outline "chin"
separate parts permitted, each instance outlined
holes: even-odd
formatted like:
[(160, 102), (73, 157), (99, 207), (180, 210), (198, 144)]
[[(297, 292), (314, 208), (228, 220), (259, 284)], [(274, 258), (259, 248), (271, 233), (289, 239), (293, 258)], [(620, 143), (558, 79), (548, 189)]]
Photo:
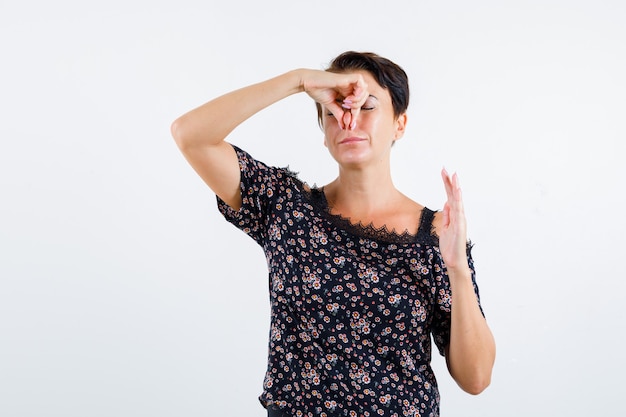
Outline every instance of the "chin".
[(340, 166), (345, 167), (355, 168), (360, 167), (367, 165), (370, 159), (363, 156), (359, 156), (353, 155), (348, 156), (342, 155), (344, 156), (334, 159)]

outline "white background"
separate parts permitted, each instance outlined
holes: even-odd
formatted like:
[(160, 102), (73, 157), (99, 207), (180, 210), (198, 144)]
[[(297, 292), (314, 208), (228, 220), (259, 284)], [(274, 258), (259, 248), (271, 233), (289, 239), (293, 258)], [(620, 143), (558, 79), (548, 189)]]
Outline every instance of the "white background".
[[(0, 6), (0, 417), (198, 416), (265, 416), (258, 401), (265, 365), (269, 314), (264, 256), (255, 243), (220, 217), (213, 195), (187, 164), (170, 137), (169, 126), (177, 116), (220, 94), (298, 67), (323, 68), (334, 55), (349, 49), (377, 52), (401, 64), (410, 76), (412, 94), (407, 135), (393, 150), (394, 178), (402, 191), (435, 210), (445, 201), (438, 170), (443, 166), (460, 173), (484, 309), (497, 340), (498, 354), (491, 387), (477, 398), (463, 393), (448, 376), (440, 357), (434, 359), (440, 382), (443, 416), (622, 416), (625, 363), (624, 283), (626, 92), (626, 3), (620, 0), (462, 1), (194, 1), (6, 2)], [(304, 180), (321, 185), (335, 177), (336, 167), (323, 146), (311, 100), (296, 95), (261, 113), (236, 130), (230, 140), (269, 164), (292, 167)]]

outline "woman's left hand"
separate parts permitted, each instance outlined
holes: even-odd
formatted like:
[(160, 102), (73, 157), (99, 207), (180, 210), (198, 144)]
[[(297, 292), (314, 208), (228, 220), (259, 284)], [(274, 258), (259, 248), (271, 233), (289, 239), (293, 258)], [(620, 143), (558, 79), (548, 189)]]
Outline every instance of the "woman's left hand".
[(445, 169), (441, 171), (447, 197), (438, 228), (440, 252), (447, 269), (452, 299), (450, 334), (450, 342), (446, 349), (446, 360), (450, 373), (459, 386), (465, 391), (472, 394), (479, 394), (490, 384), (496, 349), (493, 336), (482, 314), (471, 278), (471, 273), (468, 262), (467, 251), (466, 223), (460, 186), (457, 174), (450, 176)]
[(442, 211), (442, 221), (438, 231), (440, 251), (444, 262), (448, 270), (460, 270), (468, 268), (466, 248), (467, 243), (466, 228), (466, 222), (463, 205), (461, 189), (459, 185), (458, 175), (456, 173), (450, 176), (444, 167), (441, 172), (447, 196), (447, 200)]

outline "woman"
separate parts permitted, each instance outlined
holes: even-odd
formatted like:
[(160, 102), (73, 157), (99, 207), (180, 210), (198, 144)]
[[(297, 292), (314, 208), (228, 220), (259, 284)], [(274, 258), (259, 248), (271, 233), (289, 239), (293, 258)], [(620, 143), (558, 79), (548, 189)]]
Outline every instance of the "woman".
[[(431, 335), (447, 362), (449, 372), (462, 389), (476, 395), (489, 385), (495, 356), (495, 343), (480, 307), (458, 179), (441, 171), (448, 199), (441, 212), (434, 212), (403, 195), (393, 184), (390, 172), (390, 153), (393, 143), (402, 137), (406, 128), (409, 92), (407, 75), (397, 64), (372, 53), (347, 52), (334, 59), (327, 71), (298, 69), (221, 96), (180, 117), (172, 124), (172, 134), (187, 160), (218, 197), (218, 207), (226, 219), (252, 237), (265, 251), (269, 267), (271, 315), (268, 367), (260, 400), (271, 416), (433, 416), (439, 415), (439, 393), (430, 364)], [(303, 91), (315, 101), (326, 147), (338, 164), (338, 178), (321, 188), (310, 188), (289, 170), (268, 166), (224, 140), (232, 130), (248, 118), (276, 101)]]

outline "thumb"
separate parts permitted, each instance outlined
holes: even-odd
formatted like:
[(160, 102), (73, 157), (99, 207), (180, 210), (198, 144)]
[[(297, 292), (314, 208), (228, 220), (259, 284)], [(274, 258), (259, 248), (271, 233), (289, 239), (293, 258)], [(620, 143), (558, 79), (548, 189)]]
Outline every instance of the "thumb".
[(450, 207), (448, 202), (446, 202), (442, 210), (442, 226), (445, 228), (449, 226), (450, 222)]

